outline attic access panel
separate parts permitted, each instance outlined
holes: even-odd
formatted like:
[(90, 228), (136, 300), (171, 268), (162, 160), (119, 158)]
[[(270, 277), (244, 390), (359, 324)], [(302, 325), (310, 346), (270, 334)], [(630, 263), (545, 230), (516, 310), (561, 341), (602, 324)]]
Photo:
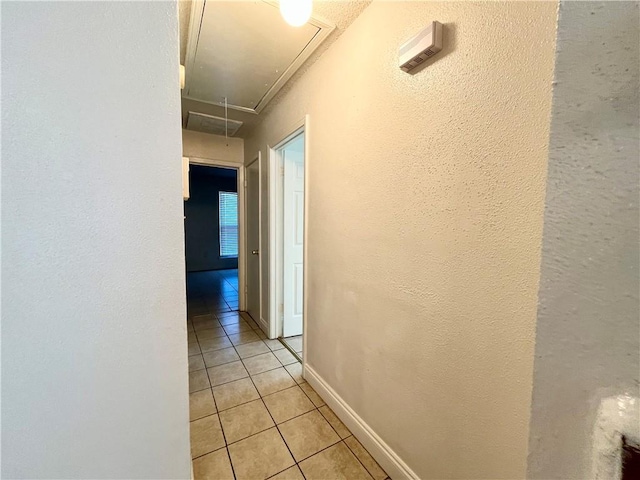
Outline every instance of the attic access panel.
[(189, 111), (188, 114), (186, 127), (187, 129), (216, 135), (227, 136), (234, 136), (243, 124), (243, 122), (241, 121), (205, 114), (198, 112)]
[(226, 96), (230, 108), (258, 114), (293, 74), (331, 32), (334, 28), (323, 21), (313, 18), (301, 27), (292, 27), (282, 20), (277, 3), (262, 1), (223, 1), (208, 0), (193, 3), (186, 60), (186, 84), (182, 94), (186, 98), (212, 104), (223, 105)]

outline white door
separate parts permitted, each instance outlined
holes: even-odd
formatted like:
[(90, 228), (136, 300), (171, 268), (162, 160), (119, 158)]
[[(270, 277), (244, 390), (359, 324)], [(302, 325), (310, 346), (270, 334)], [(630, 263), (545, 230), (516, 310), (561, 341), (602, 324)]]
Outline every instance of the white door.
[(254, 320), (259, 321), (260, 317), (260, 257), (259, 253), (260, 243), (260, 193), (259, 189), (260, 173), (260, 161), (256, 160), (246, 168), (246, 228), (247, 236), (245, 257), (246, 261), (247, 310)]
[(294, 148), (285, 147), (283, 154), (284, 179), (283, 186), (283, 251), (283, 337), (299, 335), (303, 334), (303, 246), (304, 224), (304, 138), (299, 136), (300, 140), (296, 139)]

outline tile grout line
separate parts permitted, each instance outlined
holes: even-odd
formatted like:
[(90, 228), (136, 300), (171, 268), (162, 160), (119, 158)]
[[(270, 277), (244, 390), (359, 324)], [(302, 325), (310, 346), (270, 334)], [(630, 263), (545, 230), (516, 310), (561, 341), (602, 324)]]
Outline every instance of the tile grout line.
[[(259, 398), (248, 401), (234, 406), (222, 411), (228, 411), (236, 407), (260, 400), (272, 420), (273, 425), (265, 429), (242, 438), (230, 443), (227, 442), (222, 422), (220, 419), (220, 410), (216, 413), (202, 417), (200, 418), (204, 418), (218, 414), (218, 420), (220, 424), (225, 443), (225, 447), (227, 451), (235, 479), (235, 472), (228, 449), (229, 445), (235, 444), (271, 429), (275, 427), (292, 457), (294, 461), (294, 465), (297, 466), (305, 479), (304, 473), (300, 467), (300, 463), (340, 443), (344, 443), (349, 452), (351, 452), (358, 462), (372, 479), (374, 478), (372, 474), (345, 440), (352, 437), (355, 439), (355, 437), (351, 431), (347, 429), (351, 434), (344, 438), (341, 438), (338, 432), (322, 413), (319, 408), (313, 403), (304, 390), (302, 391), (315, 407), (311, 410), (295, 416), (284, 421), (279, 424), (276, 422), (268, 408), (264, 402), (264, 397), (287, 390), (299, 387), (299, 383), (293, 386), (264, 396), (259, 392), (250, 375), (249, 378), (258, 392)], [(320, 415), (329, 425), (336, 434), (338, 440), (331, 444), (298, 461), (291, 451), (280, 429), (280, 425), (287, 423), (295, 419), (313, 412), (317, 410)], [(267, 480), (291, 468), (293, 465), (287, 467), (283, 470), (278, 472), (267, 478)], [(192, 461), (219, 450), (221, 449), (217, 449), (199, 456), (192, 459)]]
[[(224, 448), (225, 448), (227, 454), (234, 479), (236, 479), (235, 469), (234, 469), (228, 446), (229, 445), (226, 439), (226, 436), (224, 432), (224, 428), (221, 421), (219, 413), (218, 414), (218, 419), (225, 444)], [(215, 398), (214, 396), (214, 400), (215, 402)], [(213, 396), (213, 391), (212, 394)]]
[[(216, 415), (218, 416), (218, 420), (221, 430), (223, 436), (223, 440), (225, 444), (223, 448), (225, 448), (234, 479), (236, 479), (236, 475), (235, 472), (228, 447), (228, 445), (224, 431), (224, 428), (221, 421), (214, 394), (213, 393), (213, 387), (211, 384), (211, 379), (209, 375), (208, 371), (205, 367), (205, 371), (207, 372), (207, 376), (209, 383), (209, 388), (211, 391), (212, 398), (216, 409)], [(203, 354), (199, 339), (197, 333), (195, 333), (196, 339), (200, 350), (200, 354)], [(193, 464), (194, 458), (192, 458), (191, 461), (192, 469), (193, 473)], [(216, 316), (216, 322), (217, 320), (217, 314)], [(194, 333), (195, 331), (195, 325), (194, 327)], [(212, 451), (208, 453), (213, 453)], [(204, 364), (204, 357), (203, 362)], [(201, 418), (207, 418), (206, 417)]]
[[(265, 429), (242, 438), (238, 440), (234, 441), (228, 444), (225, 437), (225, 446), (233, 445), (247, 439), (264, 432), (272, 428), (277, 428), (278, 424), (276, 424), (272, 416), (270, 416), (275, 424)], [(270, 413), (263, 400), (261, 396), (260, 398), (254, 399), (224, 410), (221, 412), (227, 412), (232, 409), (241, 406), (246, 405), (249, 403), (255, 402), (260, 400), (263, 404), (268, 413)], [(319, 410), (315, 407), (314, 409), (295, 416), (280, 423), (283, 424), (307, 414), (311, 413), (315, 410)], [(209, 414), (192, 421), (190, 424), (198, 420), (217, 415), (219, 416), (220, 411), (216, 413)], [(219, 448), (193, 458), (199, 458), (212, 452), (221, 449)], [(309, 458), (314, 455), (310, 455), (309, 457), (304, 458)], [(348, 435), (350, 436), (345, 438), (351, 437), (353, 435)], [(343, 438), (339, 440), (344, 440)]]
[[(253, 355), (248, 356), (243, 358), (239, 356), (238, 358), (241, 360), (252, 358), (269, 353), (274, 353), (270, 349), (268, 352), (264, 352)], [(225, 347), (217, 350), (208, 351), (203, 353), (189, 355), (189, 357), (199, 356), (198, 355), (202, 356), (206, 353), (212, 353), (233, 347)], [(212, 368), (234, 362), (239, 360), (232, 360), (232, 361), (221, 363), (217, 365), (210, 366), (205, 366), (204, 369), (208, 368)], [(240, 344), (241, 345), (247, 345), (253, 343), (259, 343), (257, 342), (248, 342), (250, 343)], [(196, 371), (201, 370), (204, 368), (200, 368), (189, 371)], [(206, 365), (206, 363), (203, 358), (203, 363)], [(263, 343), (265, 341), (259, 340)]]
[[(289, 453), (295, 465), (297, 465), (297, 461), (296, 461), (295, 457), (291, 451), (290, 448), (278, 427), (278, 425), (265, 402), (264, 401), (264, 397), (261, 395), (251, 377), (250, 378), (254, 386), (254, 387), (260, 396), (260, 400), (267, 412), (271, 418), (274, 425), (278, 433)], [(291, 468), (292, 465), (285, 469)], [(290, 376), (288, 372), (286, 373)], [(295, 382), (293, 378), (291, 379)], [(280, 390), (283, 391), (285, 390)], [(273, 392), (276, 393), (278, 392)]]
[[(372, 479), (374, 479), (373, 475), (360, 459), (356, 452), (351, 448), (347, 442), (344, 442), (349, 451), (351, 451), (354, 456), (362, 466)], [(347, 438), (351, 438), (352, 437), (357, 441), (359, 442), (353, 434), (348, 437), (346, 437), (343, 441)], [(371, 458), (375, 461), (375, 459)], [(386, 476), (386, 472), (385, 470), (385, 474)]]
[[(212, 384), (209, 376), (207, 371), (207, 375), (209, 379), (210, 386), (197, 390), (188, 393), (194, 393), (205, 390), (208, 388), (212, 388), (224, 385), (240, 380), (247, 378), (251, 375), (249, 373), (247, 370), (247, 377), (242, 377), (232, 380), (214, 385)], [(239, 360), (234, 360), (230, 362), (226, 362), (226, 363), (211, 367), (207, 367), (203, 369), (194, 370), (188, 373), (192, 373), (204, 370), (215, 368), (237, 362), (241, 362), (242, 364), (242, 359), (237, 359)], [(280, 366), (254, 374), (258, 375), (279, 369), (280, 368), (284, 368), (285, 370), (288, 365), (284, 365), (280, 364)], [(301, 385), (296, 382), (297, 386)], [(288, 371), (286, 372), (290, 375)], [(244, 368), (244, 362), (243, 365)]]
[[(220, 419), (220, 413), (225, 412), (237, 407), (260, 400), (270, 417), (274, 425), (266, 429), (233, 442), (232, 445), (246, 439), (264, 432), (272, 428), (275, 426), (280, 436), (291, 456), (294, 462), (294, 465), (289, 466), (280, 472), (278, 472), (267, 478), (271, 478), (291, 468), (295, 465), (306, 480), (306, 477), (302, 471), (299, 464), (304, 461), (342, 442), (344, 442), (348, 449), (355, 457), (369, 475), (371, 475), (364, 465), (353, 451), (349, 447), (344, 440), (352, 436), (352, 433), (347, 429), (349, 431), (350, 435), (344, 439), (342, 439), (334, 427), (322, 413), (305, 390), (300, 387), (301, 384), (296, 380), (286, 367), (300, 362), (296, 361), (289, 364), (285, 364), (276, 356), (280, 366), (253, 374), (249, 373), (249, 372), (244, 361), (250, 358), (271, 353), (275, 356), (274, 352), (278, 350), (273, 350), (270, 346), (266, 344), (265, 339), (259, 337), (259, 341), (263, 342), (269, 351), (260, 353), (255, 355), (251, 355), (244, 358), (240, 357), (237, 347), (248, 344), (257, 342), (251, 342), (235, 344), (230, 340), (229, 335), (240, 335), (243, 331), (232, 334), (229, 334), (220, 322), (220, 327), (212, 327), (215, 328), (221, 328), (226, 333), (219, 337), (212, 337), (217, 338), (227, 337), (227, 340), (231, 343), (231, 347), (224, 347), (220, 349), (203, 352), (200, 343), (200, 339), (197, 331), (193, 328), (193, 332), (200, 349), (199, 355), (203, 358), (203, 364), (206, 366), (202, 369), (192, 370), (192, 372), (206, 370), (238, 361), (240, 361), (248, 376), (220, 384), (215, 386), (219, 386), (248, 378), (251, 382), (258, 394), (258, 399), (252, 400), (238, 404), (223, 410), (219, 410), (213, 392), (214, 385), (210, 382), (212, 381), (207, 370), (207, 377), (209, 380), (209, 385), (216, 408), (216, 413), (202, 417), (193, 421), (213, 415), (218, 415), (218, 419), (223, 435), (225, 446), (228, 456), (234, 477), (236, 478), (235, 472), (228, 448), (229, 444), (224, 433), (224, 428)], [(313, 405), (313, 409), (283, 421), (282, 424), (286, 423), (307, 414), (317, 411), (322, 419), (327, 422), (336, 435), (338, 440), (330, 445), (298, 461), (296, 459), (283, 436), (279, 426), (276, 422), (264, 401), (265, 397), (291, 389), (295, 387), (300, 388), (306, 397), (311, 403)], [(279, 368), (283, 368), (294, 382), (293, 386), (272, 392), (267, 395), (262, 395), (253, 380), (253, 376), (255, 376), (279, 369)], [(233, 348), (239, 359), (209, 367), (204, 361), (204, 354), (213, 352), (225, 349), (226, 348)], [(256, 333), (262, 332), (258, 325), (255, 327), (249, 324), (251, 328), (250, 330), (246, 330), (243, 332), (248, 332), (252, 331)], [(203, 315), (210, 315), (219, 322), (222, 317), (218, 317), (217, 314), (212, 312)], [(248, 323), (246, 317), (239, 315), (239, 319), (243, 320)], [(217, 313), (222, 313), (225, 317), (227, 312), (217, 312)], [(203, 455), (202, 456), (218, 451), (216, 450)], [(205, 331), (208, 329), (201, 329), (200, 332)], [(291, 349), (287, 348), (286, 349), (291, 353)], [(207, 389), (197, 390), (202, 391)], [(327, 405), (325, 404), (320, 407)], [(256, 322), (251, 319), (255, 323)]]
[[(267, 412), (268, 413), (282, 440), (290, 454), (295, 464), (295, 457), (294, 457), (281, 433), (277, 428), (277, 424), (271, 413), (265, 403), (261, 394), (251, 376), (249, 374), (249, 378), (254, 388), (259, 395), (259, 399)], [(236, 353), (238, 353), (237, 351), (236, 349)], [(234, 347), (235, 349), (235, 344)], [(245, 369), (246, 371), (246, 366)], [(233, 464), (232, 467), (233, 469)]]

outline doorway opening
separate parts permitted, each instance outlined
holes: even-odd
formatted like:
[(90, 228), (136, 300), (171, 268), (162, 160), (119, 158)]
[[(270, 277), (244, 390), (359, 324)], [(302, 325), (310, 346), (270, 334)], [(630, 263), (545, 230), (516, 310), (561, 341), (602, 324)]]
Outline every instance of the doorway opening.
[(239, 310), (239, 280), (238, 276), (239, 242), (239, 222), (238, 169), (215, 166), (192, 164), (189, 168), (189, 198), (184, 201), (185, 231), (185, 248), (187, 287), (187, 304), (191, 314), (221, 314)]
[(276, 311), (272, 318), (276, 319), (275, 325), (277, 338), (301, 361), (303, 357), (304, 301), (304, 234), (305, 212), (305, 129), (301, 127), (271, 150), (272, 167), (275, 171), (273, 186), (274, 195), (272, 197), (274, 204), (272, 209), (273, 245), (274, 270), (275, 281), (273, 281)]

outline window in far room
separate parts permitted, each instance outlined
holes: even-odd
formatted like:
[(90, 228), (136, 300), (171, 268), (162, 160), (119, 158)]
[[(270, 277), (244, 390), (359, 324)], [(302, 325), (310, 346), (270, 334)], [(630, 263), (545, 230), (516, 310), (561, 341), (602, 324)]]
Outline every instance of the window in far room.
[(220, 255), (222, 257), (238, 257), (238, 195), (234, 192), (224, 192), (220, 191), (219, 196)]

